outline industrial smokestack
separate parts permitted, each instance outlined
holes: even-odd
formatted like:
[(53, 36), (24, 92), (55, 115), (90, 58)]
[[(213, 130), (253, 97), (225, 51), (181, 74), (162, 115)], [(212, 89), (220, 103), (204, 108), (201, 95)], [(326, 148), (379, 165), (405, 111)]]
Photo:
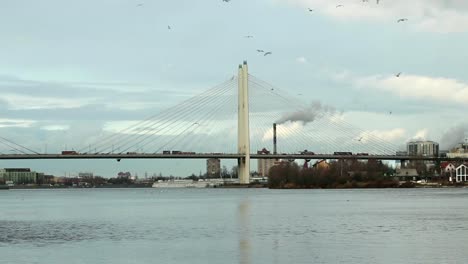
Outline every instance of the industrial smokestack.
[(273, 154), (277, 154), (277, 137), (276, 128), (277, 124), (275, 123), (273, 123)]

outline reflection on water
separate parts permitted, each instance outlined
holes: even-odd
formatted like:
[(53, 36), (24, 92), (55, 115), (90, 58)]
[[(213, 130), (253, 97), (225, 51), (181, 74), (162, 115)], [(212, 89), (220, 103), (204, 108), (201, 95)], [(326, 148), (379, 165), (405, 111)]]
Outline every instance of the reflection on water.
[(249, 199), (244, 199), (239, 202), (238, 208), (238, 214), (239, 236), (239, 242), (240, 264), (251, 264), (250, 258), (250, 254), (251, 248), (249, 237), (251, 236), (250, 232), (249, 213)]
[(80, 264), (84, 263), (103, 264), (142, 264), (159, 263), (176, 264), (185, 263), (198, 264), (221, 263), (225, 264), (318, 263), (348, 263), (352, 264), (397, 263), (427, 264), (450, 263), (466, 263), (468, 253), (456, 245), (468, 244), (468, 189), (432, 190), (336, 190), (196, 189), (170, 190), (149, 189), (143, 190), (119, 190), (79, 190), (13, 191), (0, 192), (0, 264), (25, 264), (33, 261), (40, 264)]

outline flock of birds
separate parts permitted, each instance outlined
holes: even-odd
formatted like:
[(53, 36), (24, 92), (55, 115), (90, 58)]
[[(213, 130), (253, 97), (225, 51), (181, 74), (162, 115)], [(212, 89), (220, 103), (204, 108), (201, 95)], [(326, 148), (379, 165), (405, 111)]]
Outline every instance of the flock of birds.
[[(271, 55), (274, 53), (271, 51), (265, 51), (261, 49), (257, 49), (258, 54), (259, 53), (262, 53), (264, 57), (265, 56)], [(408, 21), (408, 19), (406, 18), (401, 18), (397, 20), (397, 23)], [(343, 4), (340, 4), (336, 5), (336, 8), (344, 7), (344, 5)], [(245, 38), (254, 38), (254, 36), (252, 35), (246, 35)], [(232, 0), (222, 0), (222, 2), (228, 3)], [(140, 7), (144, 5), (143, 3), (139, 3), (138, 5), (137, 3), (137, 7)], [(315, 10), (311, 8), (306, 9), (310, 12), (312, 12)], [(400, 76), (402, 73), (401, 72), (395, 75), (396, 77), (400, 77)], [(167, 27), (169, 31), (170, 30), (172, 29), (170, 25), (168, 25)], [(362, 2), (366, 3), (370, 1), (368, 0), (362, 0)], [(376, 4), (380, 4), (380, 0), (376, 0)]]
[[(266, 51), (262, 49), (257, 49), (256, 51), (264, 56), (272, 55), (274, 53), (271, 51)], [(396, 21), (398, 23), (409, 21), (408, 20), (407, 18), (401, 18)], [(338, 4), (337, 6), (336, 4), (336, 8), (342, 8), (346, 7), (342, 4)], [(255, 37), (252, 35), (247, 35), (243, 37), (250, 39)], [(398, 78), (401, 76), (402, 72), (400, 72), (394, 75)], [(309, 8), (307, 8), (308, 12), (313, 12), (314, 10), (315, 9)], [(140, 3), (136, 5), (138, 6), (136, 7), (141, 7), (145, 4), (142, 3)], [(222, 0), (222, 2), (228, 3), (232, 0)], [(368, 3), (370, 1), (368, 0), (360, 0), (364, 3)], [(172, 28), (169, 24), (166, 29), (171, 30)], [(376, 4), (380, 4), (380, 0), (376, 0)], [(391, 115), (393, 111), (389, 111), (390, 116)], [(357, 141), (361, 141), (363, 139), (361, 138)], [(273, 90), (275, 89), (270, 89)]]

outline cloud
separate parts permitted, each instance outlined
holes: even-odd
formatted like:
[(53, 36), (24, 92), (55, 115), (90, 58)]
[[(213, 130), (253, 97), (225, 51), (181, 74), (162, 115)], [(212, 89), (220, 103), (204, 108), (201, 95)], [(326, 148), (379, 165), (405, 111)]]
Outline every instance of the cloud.
[(32, 120), (13, 119), (0, 119), (0, 128), (17, 127), (26, 128), (31, 126), (36, 122)]
[[(0, 100), (4, 102), (4, 108), (10, 110), (17, 110), (72, 109), (82, 108), (92, 105), (99, 105), (100, 108), (117, 109), (132, 111), (155, 108), (165, 104), (172, 99), (177, 97), (177, 100), (194, 95), (192, 93), (176, 90), (169, 91), (151, 88), (147, 85), (127, 83), (97, 82), (49, 82), (24, 79), (14, 76), (0, 75)], [(156, 96), (163, 100), (154, 100)]]
[[(297, 131), (302, 130), (304, 126), (302, 123), (298, 122), (286, 122), (288, 123), (281, 124), (277, 126), (277, 137), (282, 138), (286, 138), (294, 135), (297, 134)], [(273, 137), (273, 128), (269, 128), (264, 134), (261, 141), (265, 142), (272, 141)]]
[(348, 1), (343, 3), (344, 7), (336, 8), (337, 2), (326, 0), (276, 0), (305, 8), (313, 8), (314, 11), (340, 20), (357, 20), (380, 21), (386, 21), (390, 23), (396, 23), (397, 19), (404, 17), (410, 19), (404, 24), (408, 24), (416, 30), (442, 33), (453, 32), (468, 32), (468, 2), (460, 0), (414, 0), (410, 1), (404, 0), (383, 0), (378, 4), (372, 0), (366, 4), (361, 1), (356, 1), (352, 2)]
[(394, 128), (396, 129), (386, 130), (371, 130), (363, 131), (359, 136), (359, 137), (363, 143), (369, 142), (373, 140), (378, 139), (388, 141), (396, 141), (401, 139), (405, 137), (406, 133), (406, 130), (401, 128)]
[(417, 131), (413, 138), (415, 140), (427, 140), (428, 134), (428, 129), (424, 128), (426, 129), (422, 129), (418, 131)]
[(462, 123), (454, 126), (448, 129), (442, 136), (440, 142), (440, 147), (444, 149), (449, 150), (456, 146), (459, 142), (460, 143), (464, 142), (465, 138), (468, 137), (468, 123)]
[(296, 60), (297, 63), (304, 64), (308, 63), (308, 60), (304, 57), (298, 57)]
[(67, 125), (48, 125), (40, 127), (40, 129), (50, 131), (60, 131), (67, 130), (71, 127)]
[(73, 108), (77, 108), (86, 105), (88, 100), (83, 100), (83, 99), (79, 101), (75, 99), (71, 98), (46, 97), (34, 96), (23, 95), (17, 94), (1, 94), (0, 99), (5, 101), (8, 105), (8, 109), (13, 110), (17, 110), (24, 109), (28, 110), (41, 109), (54, 109)]
[(406, 75), (404, 74), (399, 77), (391, 75), (384, 76), (378, 75), (363, 77), (354, 77), (348, 73), (336, 75), (335, 80), (352, 82), (355, 87), (362, 88), (371, 89), (388, 92), (402, 98), (406, 98), (422, 100), (429, 100), (442, 103), (457, 103), (465, 106), (468, 99), (468, 84), (458, 80), (449, 78), (414, 75)]

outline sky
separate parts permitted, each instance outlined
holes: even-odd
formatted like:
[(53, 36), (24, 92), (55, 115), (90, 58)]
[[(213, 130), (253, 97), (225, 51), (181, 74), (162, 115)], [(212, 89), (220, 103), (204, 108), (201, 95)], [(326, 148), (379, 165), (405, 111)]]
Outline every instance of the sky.
[[(466, 73), (468, 53), (468, 2), (460, 0), (385, 0), (364, 2), (356, 0), (233, 0), (226, 2), (219, 0), (180, 1), (136, 0), (41, 0), (2, 0), (0, 7), (0, 135), (35, 150), (50, 153), (83, 146), (116, 129), (119, 124), (143, 120), (227, 80), (237, 73), (237, 65), (244, 60), (248, 61), (250, 74), (301, 97), (306, 102), (319, 101), (340, 111), (343, 120), (401, 146), (411, 139), (436, 140), (444, 149), (463, 139), (468, 97), (468, 77)], [(108, 177), (114, 176), (120, 171), (130, 171), (139, 175), (158, 173), (184, 176), (205, 171), (205, 161), (127, 161), (119, 163), (112, 161), (1, 161), (0, 167), (30, 167), (38, 171), (60, 175), (89, 171)], [(256, 49), (271, 51), (271, 55), (265, 56)], [(234, 164), (227, 162), (229, 169)]]

